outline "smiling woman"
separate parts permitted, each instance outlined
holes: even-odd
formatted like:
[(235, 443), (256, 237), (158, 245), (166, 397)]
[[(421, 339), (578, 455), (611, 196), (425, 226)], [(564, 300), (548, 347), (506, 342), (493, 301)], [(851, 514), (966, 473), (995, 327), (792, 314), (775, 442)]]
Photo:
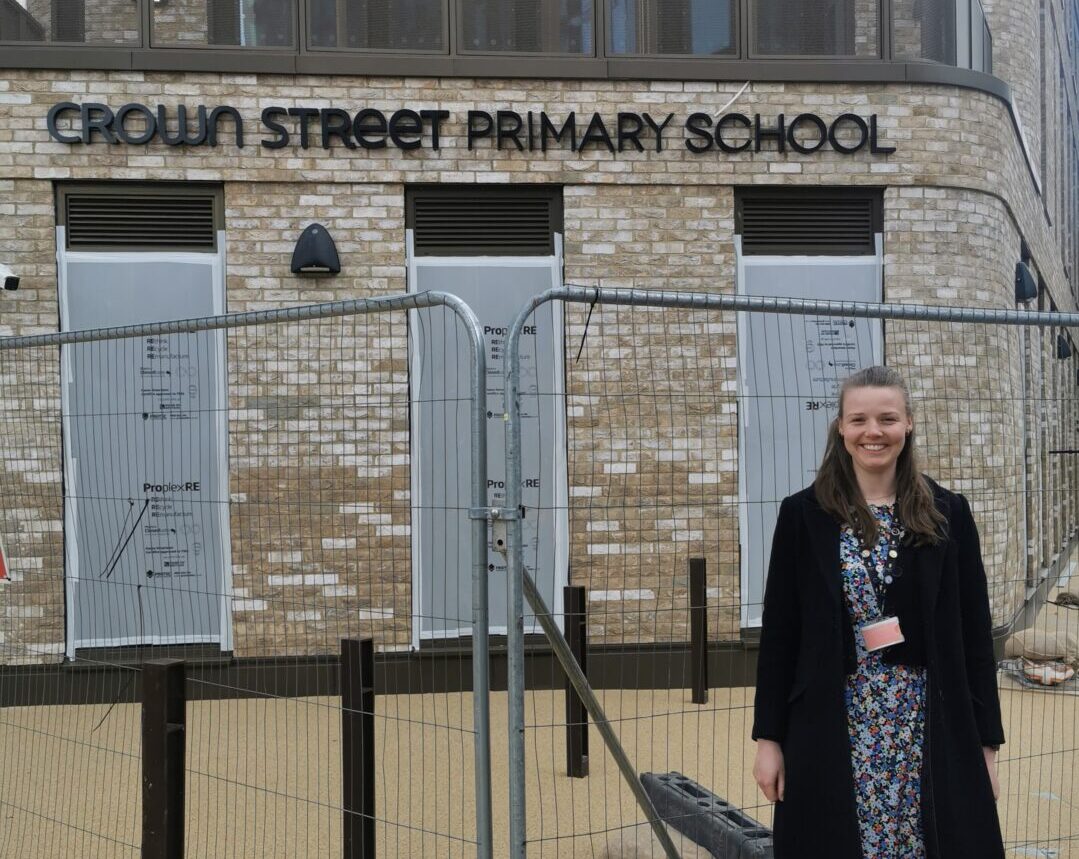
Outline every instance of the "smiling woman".
[(758, 743), (753, 775), (768, 800), (775, 802), (775, 859), (891, 857), (934, 859), (956, 856), (1004, 857), (995, 799), (999, 796), (995, 751), (1003, 741), (986, 583), (977, 533), (966, 499), (942, 488), (919, 471), (909, 392), (894, 369), (872, 366), (851, 376), (842, 384), (838, 415), (829, 428), (827, 447), (814, 485), (784, 500), (777, 521), (765, 593), (753, 736)]

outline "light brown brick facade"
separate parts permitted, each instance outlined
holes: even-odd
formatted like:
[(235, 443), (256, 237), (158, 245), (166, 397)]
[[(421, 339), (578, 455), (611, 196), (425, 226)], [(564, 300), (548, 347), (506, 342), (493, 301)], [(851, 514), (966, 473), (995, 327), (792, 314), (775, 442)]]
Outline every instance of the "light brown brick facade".
[[(732, 293), (735, 285), (734, 188), (754, 184), (884, 187), (884, 299), (893, 302), (1011, 308), (1021, 238), (1060, 309), (1076, 309), (1061, 259), (1059, 229), (1050, 225), (1006, 106), (997, 98), (974, 90), (910, 84), (751, 84), (731, 108), (753, 116), (874, 114), (893, 154), (689, 153), (681, 125), (691, 112), (718, 113), (741, 83), (441, 80), (154, 73), (14, 71), (0, 82), (0, 245), (24, 281), (20, 292), (3, 296), (0, 330), (12, 335), (57, 329), (54, 181), (175, 180), (221, 183), (224, 187), (228, 310), (237, 311), (402, 292), (406, 289), (404, 189), (415, 183), (551, 183), (563, 186), (566, 283)], [(406, 647), (412, 634), (407, 331), (401, 314), (384, 320), (230, 334), (230, 466), (235, 652), (242, 656), (333, 652), (342, 633), (370, 630), (384, 647)], [(585, 330), (586, 306), (567, 311), (567, 395), (572, 581), (619, 597), (590, 605), (594, 641), (684, 641), (687, 625), (685, 558), (702, 555), (708, 562), (713, 636), (737, 637), (739, 595), (736, 334), (733, 316), (595, 308), (580, 365), (572, 361)], [(897, 322), (885, 356), (907, 375), (919, 403), (928, 471), (970, 496), (979, 519), (997, 623), (1009, 619), (1022, 598), (1021, 570), (1049, 565), (1075, 522), (1075, 502), (1038, 509), (1024, 522), (1022, 475), (1033, 500), (1070, 498), (1076, 487), (1045, 453), (1063, 440), (1063, 416), (1030, 405), (1032, 385), (1054, 402), (1071, 395), (1072, 378), (1051, 358), (1052, 338), (1025, 343), (1014, 329), (905, 328)], [(55, 660), (62, 653), (64, 620), (58, 437), (23, 437), (3, 458), (3, 476), (37, 507), (3, 504), (0, 526), (15, 575), (2, 589), (4, 661)], [(48, 138), (44, 116), (57, 101), (235, 106), (248, 122), (242, 150), (224, 129), (216, 148), (57, 143)], [(473, 108), (612, 116), (622, 110), (674, 115), (662, 152), (495, 151), (490, 140), (465, 148), (464, 114)], [(259, 112), (267, 105), (394, 109), (403, 105), (449, 110), (440, 150), (260, 148)], [(301, 230), (314, 220), (326, 225), (338, 244), (344, 274), (334, 279), (298, 279), (289, 272), (291, 250)], [(55, 354), (51, 362), (18, 361), (54, 420), (59, 410)], [(338, 426), (322, 403), (360, 386), (369, 410)], [(23, 375), (5, 379), (4, 420), (15, 427), (30, 412)], [(1033, 98), (1028, 70), (1016, 71), (1017, 101)], [(1026, 526), (1048, 522), (1042, 546), (1026, 546)], [(604, 388), (615, 393), (597, 410), (592, 396)], [(963, 389), (960, 409), (941, 391)], [(1024, 381), (1023, 350), (1032, 358)]]

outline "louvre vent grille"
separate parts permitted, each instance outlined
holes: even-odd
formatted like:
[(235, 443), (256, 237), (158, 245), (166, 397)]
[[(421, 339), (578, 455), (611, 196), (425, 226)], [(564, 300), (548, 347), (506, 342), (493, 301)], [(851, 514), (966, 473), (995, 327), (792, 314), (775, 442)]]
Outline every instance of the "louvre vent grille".
[(864, 195), (819, 194), (809, 195), (763, 195), (747, 194), (739, 199), (739, 221), (743, 253), (753, 255), (780, 254), (869, 255), (875, 254), (875, 233), (881, 230), (879, 197)]
[(162, 250), (214, 251), (216, 247), (214, 196), (211, 192), (204, 195), (134, 194), (111, 193), (107, 194), (71, 194), (66, 197), (66, 240), (69, 249)]
[(470, 189), (461, 191), (412, 191), (409, 200), (409, 220), (413, 233), (415, 254), (428, 256), (517, 255), (550, 255), (554, 253), (553, 233), (560, 230), (560, 198), (546, 191), (538, 193), (522, 189)]

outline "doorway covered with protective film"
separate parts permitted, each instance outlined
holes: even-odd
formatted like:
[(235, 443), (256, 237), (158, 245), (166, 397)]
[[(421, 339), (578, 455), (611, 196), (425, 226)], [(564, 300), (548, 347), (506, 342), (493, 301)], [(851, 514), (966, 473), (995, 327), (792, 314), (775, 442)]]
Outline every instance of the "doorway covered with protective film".
[[(506, 504), (504, 417), (504, 344), (515, 317), (535, 295), (562, 284), (562, 201), (560, 188), (440, 186), (411, 188), (406, 194), (409, 291), (443, 291), (460, 297), (476, 312), (484, 335), (488, 405), (488, 503), (495, 508)], [(413, 648), (427, 641), (470, 636), (472, 611), (471, 547), (467, 527), (469, 474), (467, 344), (456, 335), (456, 329), (413, 314), (410, 320), (410, 357), (413, 610)], [(563, 318), (560, 304), (547, 304), (526, 331), (522, 351), (521, 402), (525, 457), (522, 473), (522, 506), (526, 564), (555, 614), (560, 616), (568, 570), (568, 520)], [(489, 568), (490, 633), (507, 634), (506, 575), (504, 557), (492, 550)], [(525, 632), (541, 631), (533, 615), (524, 616)]]

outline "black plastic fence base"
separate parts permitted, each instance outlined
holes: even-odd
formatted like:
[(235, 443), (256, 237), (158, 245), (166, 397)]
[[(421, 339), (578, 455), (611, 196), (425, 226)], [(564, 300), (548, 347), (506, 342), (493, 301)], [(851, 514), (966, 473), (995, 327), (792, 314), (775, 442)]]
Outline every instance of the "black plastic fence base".
[(667, 824), (717, 857), (737, 857), (741, 859), (774, 859), (772, 831), (739, 809), (677, 771), (663, 774), (647, 773), (641, 774), (641, 781), (660, 817)]

